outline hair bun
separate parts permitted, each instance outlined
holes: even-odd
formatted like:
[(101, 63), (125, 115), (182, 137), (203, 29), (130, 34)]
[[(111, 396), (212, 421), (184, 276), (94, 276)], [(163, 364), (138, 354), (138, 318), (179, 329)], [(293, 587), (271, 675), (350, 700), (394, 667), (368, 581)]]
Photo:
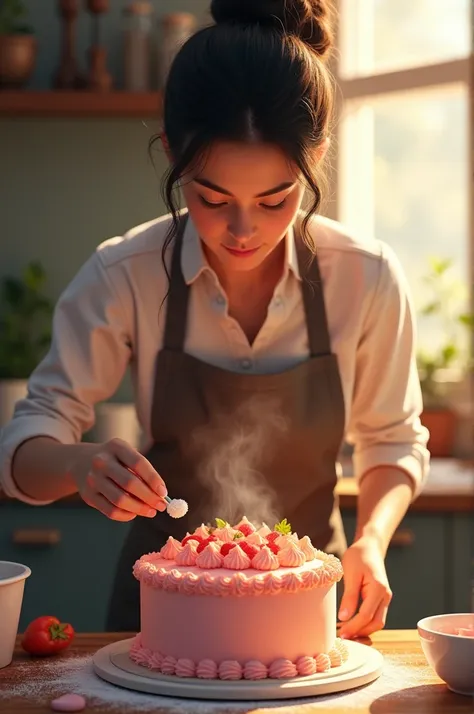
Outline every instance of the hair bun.
[(329, 0), (212, 0), (210, 10), (212, 16), (217, 24), (257, 24), (276, 28), (288, 34), (297, 36), (322, 58), (326, 57), (332, 48), (334, 39), (332, 23), (332, 10)]

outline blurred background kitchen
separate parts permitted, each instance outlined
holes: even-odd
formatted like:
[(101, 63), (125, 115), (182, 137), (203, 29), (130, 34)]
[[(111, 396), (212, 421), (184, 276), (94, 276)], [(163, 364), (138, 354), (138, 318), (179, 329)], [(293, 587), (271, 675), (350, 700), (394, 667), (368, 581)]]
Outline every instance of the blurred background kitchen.
[[(473, 607), (474, 523), (473, 313), (474, 295), (474, 92), (473, 25), (469, 0), (339, 0), (339, 48), (332, 66), (338, 86), (338, 107), (331, 157), (330, 188), (322, 211), (365, 235), (381, 238), (394, 247), (407, 273), (418, 315), (419, 343), (418, 361), (425, 402), (423, 420), (431, 431), (432, 472), (428, 483), (394, 536), (386, 561), (393, 593), (387, 628), (414, 628), (419, 618), (433, 613), (470, 611)], [(15, 400), (25, 393), (27, 377), (48, 346), (51, 311), (59, 294), (99, 242), (164, 213), (159, 182), (167, 164), (160, 150), (148, 156), (148, 140), (160, 127), (161, 88), (175, 50), (200, 24), (209, 22), (207, 0), (0, 0), (0, 425), (10, 418)], [(110, 521), (74, 497), (46, 507), (31, 507), (5, 498), (0, 491), (0, 559), (26, 563), (34, 574), (27, 580), (20, 629), (36, 616), (49, 613), (73, 624), (77, 631), (102, 631), (115, 560), (129, 525)], [(97, 406), (95, 428), (84, 439), (102, 441), (117, 435), (140, 447), (140, 435), (133, 410), (128, 378), (110, 401)], [(344, 475), (339, 484), (342, 511), (349, 539), (355, 528), (356, 489), (351, 477), (350, 452), (345, 449), (342, 456)]]

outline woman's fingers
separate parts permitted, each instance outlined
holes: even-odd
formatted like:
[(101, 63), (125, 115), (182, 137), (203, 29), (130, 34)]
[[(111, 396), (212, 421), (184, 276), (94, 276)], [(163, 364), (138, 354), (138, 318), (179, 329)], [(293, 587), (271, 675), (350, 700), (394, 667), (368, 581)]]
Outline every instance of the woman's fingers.
[(162, 511), (166, 510), (166, 502), (159, 496), (138, 476), (111, 457), (106, 466), (105, 473), (120, 489), (142, 502), (149, 508)]
[(104, 496), (110, 503), (114, 507), (126, 512), (145, 517), (154, 517), (156, 514), (156, 509), (151, 507), (141, 500), (136, 498), (128, 492), (119, 487), (115, 481), (108, 478), (101, 480), (98, 486), (98, 493)]
[(374, 582), (371, 586), (362, 602), (361, 606), (357, 614), (351, 619), (343, 624), (340, 629), (339, 635), (344, 638), (350, 638), (358, 636), (366, 632), (378, 612), (381, 605), (386, 603), (387, 607), (390, 601), (386, 602), (388, 595), (387, 591), (384, 585)]
[(153, 467), (151, 463), (140, 453), (125, 442), (119, 439), (113, 439), (105, 444), (107, 451), (112, 454), (129, 469), (144, 481), (153, 492), (159, 496), (164, 497), (167, 495), (167, 489), (163, 480)]
[(358, 633), (358, 637), (366, 637), (384, 628), (386, 623), (387, 615), (391, 598), (387, 596), (386, 598), (382, 599), (371, 621)]
[(88, 488), (85, 491), (82, 495), (83, 500), (90, 506), (101, 512), (110, 519), (123, 522), (127, 522), (133, 520), (137, 514), (123, 510), (112, 504), (106, 497), (99, 493)]

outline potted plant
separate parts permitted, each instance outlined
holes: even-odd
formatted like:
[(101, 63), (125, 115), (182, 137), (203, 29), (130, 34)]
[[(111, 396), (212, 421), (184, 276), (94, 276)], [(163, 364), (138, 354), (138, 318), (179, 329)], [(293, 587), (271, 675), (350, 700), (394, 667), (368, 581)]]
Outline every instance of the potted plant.
[(34, 69), (37, 53), (37, 41), (32, 27), (25, 22), (27, 11), (23, 0), (0, 0), (0, 88), (21, 88), (28, 82)]
[(25, 269), (21, 278), (6, 277), (3, 282), (0, 298), (0, 428), (12, 418), (15, 403), (26, 395), (28, 377), (43, 357), (50, 343), (51, 337), (51, 320), (54, 304), (43, 294), (43, 288), (46, 281), (45, 271), (39, 262), (31, 262)]
[(430, 289), (432, 295), (420, 312), (424, 317), (437, 320), (442, 336), (441, 341), (436, 348), (430, 351), (420, 349), (417, 356), (417, 362), (423, 396), (424, 406), (421, 418), (423, 423), (430, 432), (429, 449), (434, 457), (447, 457), (452, 455), (457, 426), (458, 416), (450, 398), (450, 389), (455, 381), (459, 383), (465, 379), (473, 363), (471, 352), (471, 342), (474, 325), (474, 315), (462, 310), (463, 298), (463, 284), (451, 277), (452, 260), (432, 258), (430, 262), (430, 271), (423, 279)]

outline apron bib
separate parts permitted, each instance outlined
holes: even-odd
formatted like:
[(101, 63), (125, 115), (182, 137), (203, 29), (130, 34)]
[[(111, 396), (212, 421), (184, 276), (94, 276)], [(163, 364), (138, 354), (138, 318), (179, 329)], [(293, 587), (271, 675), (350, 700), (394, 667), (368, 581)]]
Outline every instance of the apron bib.
[[(283, 372), (260, 375), (231, 372), (204, 362), (184, 352), (190, 287), (185, 282), (181, 268), (181, 254), (187, 215), (180, 222), (173, 251), (163, 347), (157, 358), (151, 421), (153, 444), (146, 456), (164, 480), (172, 497), (185, 499), (189, 505), (189, 513), (183, 519), (173, 519), (165, 513), (158, 513), (154, 519), (137, 517), (133, 522), (120, 556), (110, 601), (106, 627), (108, 631), (139, 631), (139, 583), (132, 575), (133, 565), (143, 554), (159, 550), (170, 535), (180, 540), (202, 523), (213, 522), (216, 516), (233, 522), (245, 515), (251, 520), (271, 492), (272, 499), (267, 508), (280, 519), (287, 518), (294, 531), (310, 537), (315, 547), (341, 557), (347, 545), (337, 499), (334, 494), (338, 476), (338, 457), (344, 434), (345, 408), (337, 360), (331, 350), (322, 283), (317, 259), (305, 245), (295, 227), (295, 236), (302, 286), (310, 355), (307, 360)], [(235, 503), (235, 493), (241, 502)]]

